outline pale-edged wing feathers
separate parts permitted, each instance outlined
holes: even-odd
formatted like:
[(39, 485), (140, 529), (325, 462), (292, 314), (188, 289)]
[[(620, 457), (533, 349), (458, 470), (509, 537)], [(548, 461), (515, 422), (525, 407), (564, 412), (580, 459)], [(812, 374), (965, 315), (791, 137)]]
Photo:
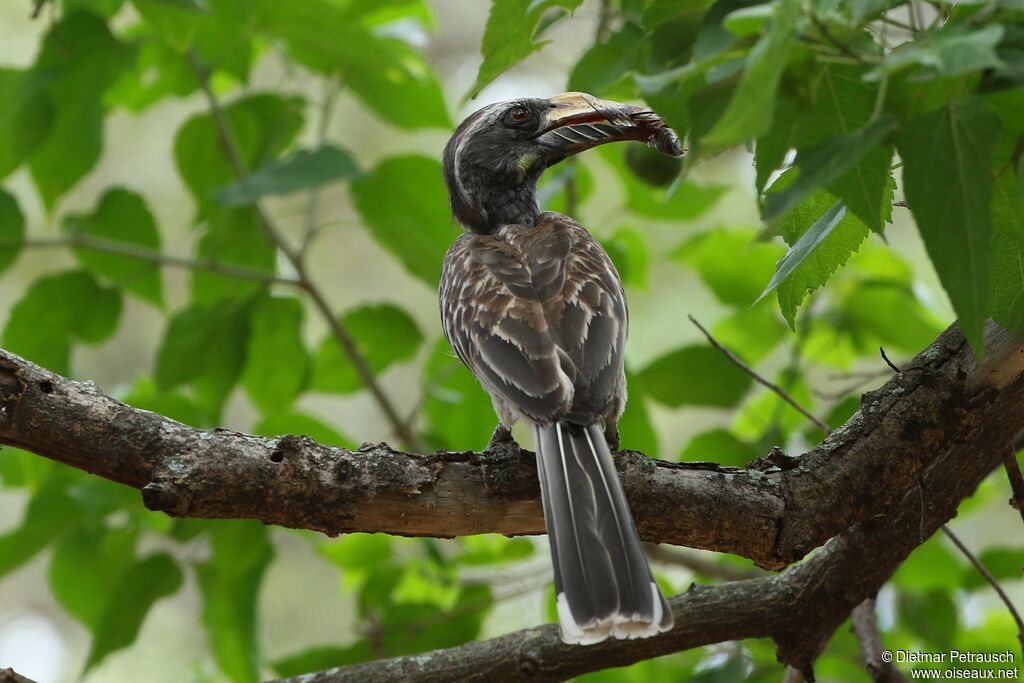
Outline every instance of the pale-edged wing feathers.
[(627, 329), (627, 314), (623, 290), (613, 264), (593, 237), (574, 221), (558, 214), (546, 213), (539, 217), (535, 226), (508, 225), (492, 235), (467, 234), (459, 238), (449, 251), (442, 271), (441, 306), (446, 337), (458, 355), (493, 394), (497, 394), (531, 420), (542, 423), (563, 418), (586, 425), (611, 411), (623, 388), (623, 353)]

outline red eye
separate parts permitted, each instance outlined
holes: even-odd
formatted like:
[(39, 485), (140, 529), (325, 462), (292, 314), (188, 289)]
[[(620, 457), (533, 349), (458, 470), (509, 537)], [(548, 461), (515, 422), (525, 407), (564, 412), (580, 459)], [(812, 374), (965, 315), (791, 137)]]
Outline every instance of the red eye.
[(530, 117), (530, 111), (525, 107), (519, 106), (514, 108), (510, 112), (510, 117), (512, 121), (519, 123), (528, 121)]

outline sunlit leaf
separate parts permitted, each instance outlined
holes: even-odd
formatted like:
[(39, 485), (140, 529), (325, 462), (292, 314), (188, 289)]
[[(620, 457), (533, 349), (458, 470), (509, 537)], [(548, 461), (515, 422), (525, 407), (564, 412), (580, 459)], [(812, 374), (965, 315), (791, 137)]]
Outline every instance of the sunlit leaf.
[(943, 76), (954, 76), (969, 72), (1003, 65), (995, 51), (1005, 31), (1001, 25), (993, 24), (972, 31), (964, 24), (952, 24), (935, 31), (931, 31), (919, 39), (905, 43), (886, 56), (881, 66), (869, 73), (867, 77), (877, 79), (884, 72), (895, 73), (914, 66), (925, 67)]
[(251, 400), (266, 414), (278, 413), (285, 410), (293, 403), (305, 384), (309, 363), (308, 355), (302, 339), (303, 308), (300, 301), (294, 298), (268, 297), (257, 302), (251, 311), (250, 326), (246, 362), (242, 375), (242, 382)]

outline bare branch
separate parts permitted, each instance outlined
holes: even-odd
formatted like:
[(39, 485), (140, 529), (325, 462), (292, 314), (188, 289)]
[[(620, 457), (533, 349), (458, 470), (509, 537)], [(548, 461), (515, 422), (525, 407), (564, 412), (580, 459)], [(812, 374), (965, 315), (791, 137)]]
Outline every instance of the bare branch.
[[(9, 667), (4, 669), (0, 669), (0, 683), (33, 683), (35, 682), (19, 674)], [(41, 2), (39, 6), (43, 4)]]
[[(420, 441), (400, 417), (393, 403), (380, 386), (373, 371), (348, 330), (334, 314), (321, 289), (311, 280), (300, 252), (292, 248), (260, 202), (255, 202), (253, 206), (268, 236), (293, 267), (301, 288), (307, 292), (327, 324), (332, 334), (354, 366), (361, 379), (386, 417), (394, 433), (401, 442), (412, 448), (421, 449)], [(194, 52), (190, 52), (189, 57), (201, 89), (207, 101), (224, 152), (238, 179), (248, 176), (248, 170), (233, 130), (209, 82), (209, 72)]]
[(33, 238), (25, 241), (22, 246), (34, 248), (64, 247), (85, 249), (124, 256), (164, 266), (212, 272), (240, 279), (250, 280), (267, 284), (279, 284), (299, 287), (301, 283), (296, 279), (222, 262), (204, 259), (194, 259), (167, 254), (128, 243), (76, 234), (72, 234), (64, 238)]
[(829, 434), (832, 430), (826, 423), (815, 416), (802, 406), (783, 389), (762, 376), (740, 359), (730, 350), (726, 348), (717, 341), (704, 326), (689, 314), (689, 319), (705, 336), (711, 345), (722, 353), (731, 361), (758, 382), (775, 393), (787, 403), (803, 415), (825, 433)]
[(942, 530), (958, 549), (961, 553), (965, 555), (971, 563), (993, 588), (1010, 613), (1018, 627), (1018, 639), (1024, 650), (1024, 622), (1015, 606), (1001, 585), (975, 555), (971, 552), (948, 526), (943, 525)]
[(700, 575), (719, 578), (728, 581), (744, 580), (763, 576), (765, 572), (756, 568), (747, 568), (706, 559), (695, 552), (673, 548), (663, 545), (647, 544), (646, 551), (648, 558), (659, 563), (680, 566)]
[(889, 662), (885, 662), (882, 655), (884, 648), (877, 624), (875, 597), (869, 597), (862, 602), (851, 612), (851, 622), (853, 631), (859, 642), (866, 669), (876, 683), (901, 683), (907, 680), (905, 676)]

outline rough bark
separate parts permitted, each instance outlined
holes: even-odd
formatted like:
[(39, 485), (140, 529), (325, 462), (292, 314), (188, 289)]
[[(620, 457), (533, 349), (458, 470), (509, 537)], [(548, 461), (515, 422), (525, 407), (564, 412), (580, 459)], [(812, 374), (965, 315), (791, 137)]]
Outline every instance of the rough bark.
[[(771, 637), (777, 642), (780, 660), (807, 673), (819, 647), (860, 601), (874, 594), (909, 552), (955, 514), (958, 505), (996, 465), (1024, 424), (1024, 340), (991, 324), (987, 327), (985, 360), (979, 362), (954, 326), (880, 389), (865, 395), (859, 412), (821, 444), (797, 459), (774, 453), (743, 470), (657, 462), (632, 451), (619, 459), (618, 467), (644, 540), (734, 552), (772, 569), (786, 566), (828, 541), (811, 559), (777, 575), (711, 587), (698, 587), (672, 600), (677, 628), (657, 638), (580, 647), (561, 645), (552, 625), (424, 655), (386, 660), (304, 677), (306, 681), (461, 680), (557, 680), (713, 642), (751, 637)], [(351, 451), (319, 445), (304, 437), (261, 438), (222, 430), (198, 430), (115, 401), (89, 383), (70, 381), (9, 353), (0, 352), (0, 443), (16, 446), (141, 489), (146, 506), (175, 515), (248, 518), (331, 533), (367, 531), (436, 536), (491, 532), (510, 534), (540, 533), (543, 527), (532, 455), (514, 448), (490, 453), (442, 453), (426, 456), (398, 452), (382, 444)]]

